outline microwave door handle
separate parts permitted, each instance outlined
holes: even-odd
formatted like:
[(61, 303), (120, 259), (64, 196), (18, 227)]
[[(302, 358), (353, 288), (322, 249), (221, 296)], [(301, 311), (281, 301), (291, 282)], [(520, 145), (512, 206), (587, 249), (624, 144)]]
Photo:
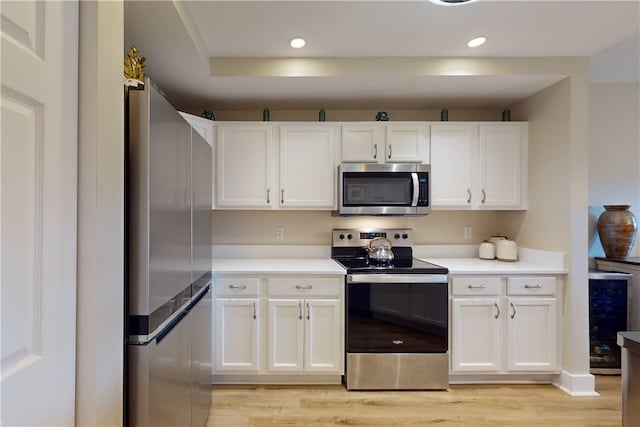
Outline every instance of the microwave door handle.
[(411, 173), (411, 175), (413, 183), (413, 199), (411, 205), (412, 207), (416, 207), (418, 205), (419, 191), (419, 187), (418, 174), (414, 172), (415, 173)]

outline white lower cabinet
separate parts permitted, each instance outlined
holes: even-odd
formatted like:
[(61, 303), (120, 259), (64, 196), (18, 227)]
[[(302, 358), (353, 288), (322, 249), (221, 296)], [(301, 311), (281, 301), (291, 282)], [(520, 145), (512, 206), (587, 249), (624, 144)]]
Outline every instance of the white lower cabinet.
[(340, 372), (343, 358), (342, 347), (340, 341), (341, 333), (340, 329), (341, 321), (340, 313), (342, 307), (339, 299), (269, 299), (268, 304), (269, 317), (268, 344), (268, 369), (272, 371), (289, 371)]
[(263, 317), (260, 312), (259, 289), (258, 278), (222, 278), (214, 281), (214, 302), (213, 307), (214, 313), (213, 338), (214, 372), (255, 372), (259, 371), (260, 352), (259, 343), (261, 326)]
[(513, 276), (457, 277), (453, 276), (451, 281), (451, 370), (453, 374), (480, 373), (503, 374), (528, 373), (554, 373), (558, 372), (561, 347), (558, 340), (561, 335), (559, 278), (551, 276)]
[(258, 314), (258, 298), (216, 298), (215, 307), (216, 314), (214, 323), (216, 328), (215, 351), (216, 360), (215, 367), (216, 371), (259, 371), (259, 354), (258, 341), (259, 335)]
[(267, 276), (259, 278), (225, 277), (214, 280), (215, 295), (214, 314), (214, 382), (232, 383), (237, 382), (273, 382), (340, 383), (344, 368), (344, 276), (289, 276), (285, 277)]

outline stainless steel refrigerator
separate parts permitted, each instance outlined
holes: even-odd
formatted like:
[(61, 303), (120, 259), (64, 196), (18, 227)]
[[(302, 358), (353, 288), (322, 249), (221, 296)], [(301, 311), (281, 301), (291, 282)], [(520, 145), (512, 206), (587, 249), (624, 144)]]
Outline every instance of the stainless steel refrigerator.
[(127, 103), (125, 107), (127, 116), (126, 197), (126, 328), (125, 395), (126, 399), (125, 424), (129, 426), (187, 426), (200, 427), (205, 426), (211, 403), (211, 224), (211, 147), (178, 113), (147, 78), (143, 86), (126, 90)]

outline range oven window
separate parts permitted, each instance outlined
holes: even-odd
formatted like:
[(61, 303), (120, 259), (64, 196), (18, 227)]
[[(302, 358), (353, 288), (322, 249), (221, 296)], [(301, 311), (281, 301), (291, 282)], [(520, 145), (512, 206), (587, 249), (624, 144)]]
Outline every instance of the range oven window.
[(345, 172), (343, 175), (343, 206), (411, 206), (413, 197), (413, 181), (411, 173), (400, 173), (396, 172), (392, 173), (378, 172)]
[(448, 349), (448, 291), (446, 283), (352, 283), (347, 285), (346, 303), (347, 307), (346, 343), (347, 353), (446, 353)]

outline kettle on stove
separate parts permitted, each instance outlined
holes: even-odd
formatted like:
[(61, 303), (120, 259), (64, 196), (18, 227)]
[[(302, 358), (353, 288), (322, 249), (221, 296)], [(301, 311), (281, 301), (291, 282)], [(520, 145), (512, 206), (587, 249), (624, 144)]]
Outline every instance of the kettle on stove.
[(392, 245), (390, 241), (385, 237), (376, 237), (370, 241), (367, 248), (369, 261), (371, 264), (383, 266), (388, 266), (393, 263), (394, 255), (392, 250)]

